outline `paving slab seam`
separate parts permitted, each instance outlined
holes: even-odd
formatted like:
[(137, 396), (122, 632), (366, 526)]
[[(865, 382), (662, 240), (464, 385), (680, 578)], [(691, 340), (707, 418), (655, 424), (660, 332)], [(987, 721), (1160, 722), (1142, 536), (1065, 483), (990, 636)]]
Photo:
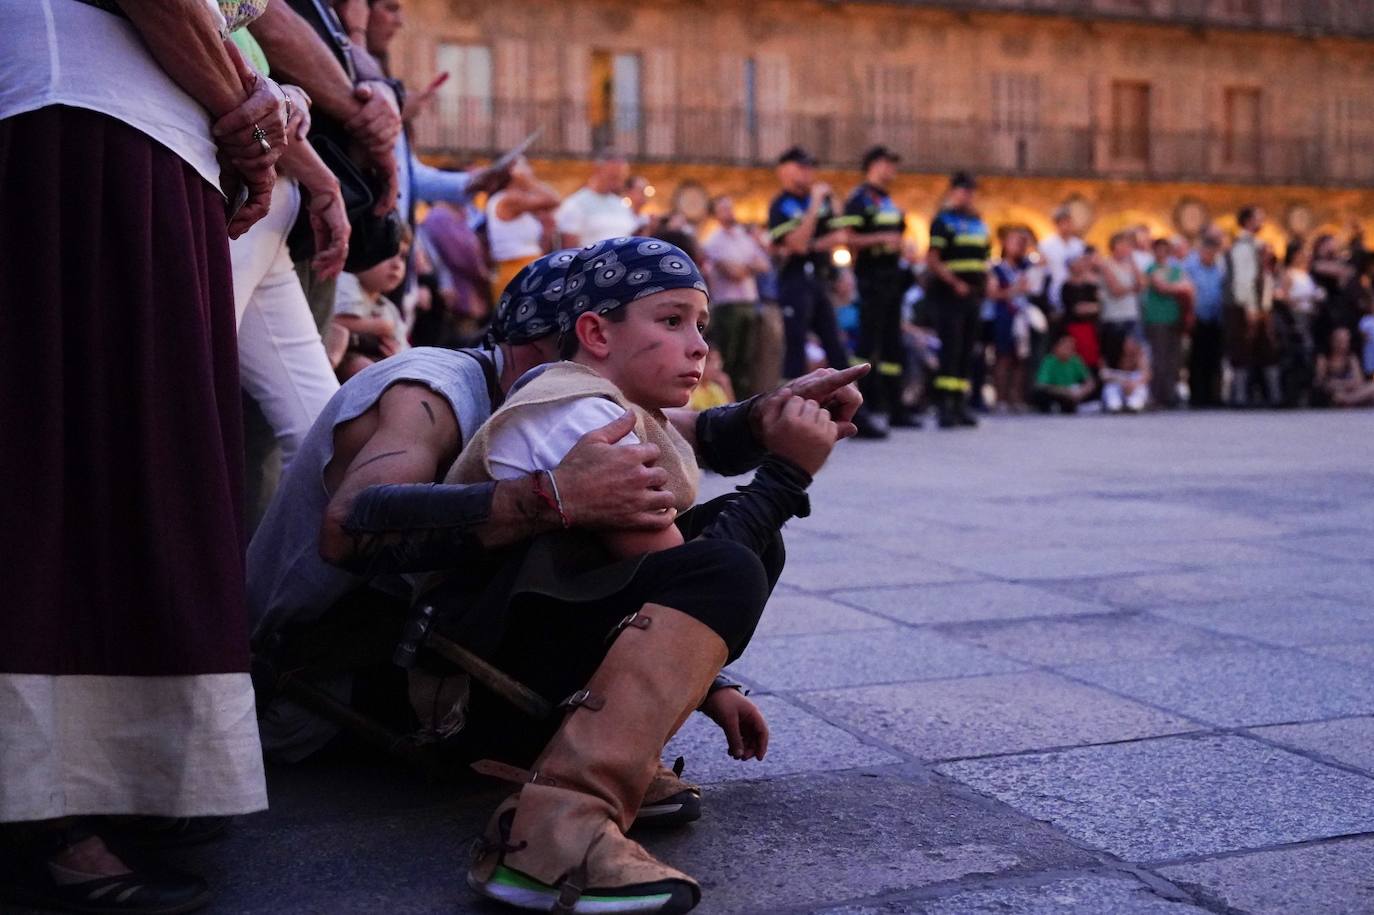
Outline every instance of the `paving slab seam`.
[[(741, 681), (749, 688), (749, 694), (782, 696), (796, 693), (824, 691), (828, 692), (871, 687), (921, 683), (937, 683), (981, 678), (990, 676), (1005, 675), (1031, 672), (1031, 666), (1025, 662), (1016, 662), (1027, 665), (1025, 670), (1013, 670), (996, 673), (985, 672), (981, 673), (953, 674), (937, 676), (875, 681), (845, 686), (825, 687), (811, 687), (800, 689), (773, 689), (767, 686), (757, 685), (757, 681), (749, 681), (746, 675), (732, 672), (732, 676)], [(856, 632), (872, 632), (876, 630), (852, 630)], [(790, 636), (779, 636), (776, 638), (787, 638)]]
[(888, 752), (904, 762), (881, 767), (867, 766), (853, 767), (860, 771), (887, 771), (906, 781), (921, 781), (939, 785), (947, 791), (987, 810), (1048, 831), (1072, 847), (1100, 860), (1120, 861), (1114, 856), (1098, 847), (1086, 844), (1055, 824), (1032, 816), (995, 797), (980, 792), (968, 785), (935, 770), (933, 766), (924, 760), (844, 723), (833, 720), (822, 711), (796, 696), (779, 694), (779, 698), (791, 705), (854, 737), (862, 743)]
[[(1342, 641), (1311, 643), (1296, 646), (1292, 649), (1324, 660), (1333, 661), (1337, 663), (1358, 666), (1358, 662), (1323, 653), (1318, 649), (1330, 649), (1346, 647), (1352, 643), (1348, 640)], [(1374, 638), (1370, 640), (1361, 639), (1354, 641), (1361, 642), (1374, 642)], [(1374, 709), (1369, 713), (1374, 715)]]
[[(1150, 573), (1118, 574), (1111, 575), (1027, 580), (1012, 582), (1037, 588), (1054, 595), (1081, 600), (1083, 595), (1072, 592), (1073, 587), (1086, 580), (1103, 581), (1111, 579), (1126, 580)], [(1103, 604), (1123, 611), (1139, 611), (1140, 607), (1122, 603), (1108, 594), (1093, 599)]]
[(1155, 703), (1076, 676), (1063, 669), (1040, 667), (1043, 672), (1049, 672), (1080, 685), (1092, 688), (1132, 703), (1197, 724), (1200, 732), (1216, 732), (1226, 729), (1226, 726)]
[[(1017, 623), (1104, 619), (1134, 614), (1141, 611), (1119, 607), (1098, 613), (1056, 614), (1052, 613), (1032, 616), (1000, 617), (985, 617), (963, 620), (944, 620), (924, 622), (915, 622), (891, 615), (886, 612), (869, 608), (844, 599), (838, 595), (856, 591), (888, 590), (887, 588), (871, 587), (839, 589), (826, 594), (825, 599), (849, 608), (889, 621), (905, 628), (930, 630), (940, 632), (938, 627), (980, 623)], [(1004, 580), (999, 582), (1035, 587), (1032, 582)], [(981, 582), (949, 582), (931, 586), (940, 587), (947, 585), (977, 584)], [(1057, 592), (1045, 591), (1049, 595), (1060, 597), (1066, 596)], [(910, 585), (895, 586), (892, 590), (915, 587)]]
[(1167, 867), (1224, 860), (1268, 852), (1294, 850), (1311, 847), (1374, 839), (1374, 832), (1349, 833), (1332, 836), (1327, 836), (1284, 843), (1256, 846), (1211, 853), (1150, 861), (1140, 863), (1140, 867), (1152, 870)]
[[(1161, 623), (1184, 626), (1203, 631), (1230, 641), (1237, 641), (1251, 647), (1271, 651), (1301, 651), (1303, 646), (1292, 646), (1263, 641), (1250, 635), (1225, 631), (1209, 627), (1203, 623), (1195, 622), (1183, 622), (1160, 614), (1156, 611), (1170, 609), (1166, 607), (1144, 607), (1138, 611)], [(1211, 649), (1200, 649), (1190, 653), (1200, 655), (1208, 654)], [(1211, 602), (1197, 603), (1197, 606), (1212, 606)], [(1345, 663), (1333, 658), (1324, 658), (1325, 660)], [(1230, 603), (1230, 601), (1219, 601), (1223, 604)], [(1194, 606), (1190, 603), (1179, 606)], [(1305, 595), (1313, 598), (1318, 595)]]
[[(1333, 757), (1305, 748), (1297, 747), (1263, 735), (1252, 733), (1245, 729), (1237, 729), (1234, 735), (1245, 737), (1301, 757), (1317, 764), (1374, 780), (1374, 771), (1343, 762)], [(1324, 721), (1304, 722), (1292, 722), (1292, 724), (1324, 723)], [(1248, 727), (1274, 727), (1283, 725), (1260, 725)]]
[[(925, 581), (856, 585), (850, 584), (834, 588), (814, 589), (804, 589), (806, 594), (833, 600), (835, 594), (856, 590), (875, 591), (894, 591), (922, 587), (937, 587), (985, 583), (999, 580), (993, 576), (983, 575), (961, 568), (947, 567), (953, 572), (979, 576), (954, 580), (933, 582)], [(802, 587), (794, 584), (790, 586), (796, 588)], [(936, 564), (933, 560), (922, 560)]]
[(765, 911), (771, 915), (802, 915), (849, 906), (876, 906), (937, 901), (967, 892), (1041, 887), (1066, 879), (1079, 877), (1131, 878), (1151, 892), (1170, 901), (1195, 903), (1194, 896), (1158, 875), (1146, 873), (1131, 865), (1104, 864), (1099, 866), (1072, 868), (1056, 867), (1025, 873), (1002, 876), (992, 875), (974, 875), (930, 884), (921, 887), (867, 896), (860, 896), (824, 904), (821, 908), (814, 905), (791, 906), (757, 910), (761, 915)]
[[(1038, 672), (1056, 676), (1077, 684), (1115, 697), (1198, 725), (1197, 731), (1188, 734), (1204, 734), (1223, 729), (1222, 725), (1129, 695), (1106, 686), (1077, 677), (1062, 668), (1020, 660), (992, 649), (983, 649), (1002, 658), (1024, 664), (1027, 669), (1016, 673)], [(935, 682), (942, 679), (967, 679), (974, 676), (994, 676), (989, 673), (946, 678), (932, 678), (928, 680), (902, 682)], [(1264, 646), (1272, 650), (1274, 646)]]
[[(1082, 840), (1051, 821), (1039, 819), (991, 795), (983, 793), (963, 782), (937, 771), (922, 760), (870, 736), (833, 722), (833, 726), (844, 730), (869, 745), (885, 750), (905, 761), (875, 766), (859, 766), (843, 771), (871, 773), (895, 777), (903, 781), (936, 785), (949, 794), (966, 801), (1000, 817), (1025, 823), (1036, 829), (1052, 835), (1065, 844), (1100, 862), (1102, 867), (1131, 870), (1139, 865), (1120, 858), (1110, 852)], [(811, 709), (806, 703), (789, 700), (792, 704), (825, 720), (822, 712)], [(806, 772), (776, 777), (781, 778), (806, 777)]]
[(952, 777), (934, 770), (929, 777), (932, 783), (938, 785), (953, 795), (980, 806), (986, 811), (1004, 816), (1010, 814), (1016, 819), (1033, 824), (1036, 828), (1046, 831), (1073, 848), (1099, 861), (1102, 865), (1111, 867), (1134, 866), (1110, 852), (1074, 836), (1055, 823), (1035, 817), (989, 794), (984, 794), (976, 789)]
[[(1059, 677), (1089, 689), (1196, 724), (1193, 730), (1128, 739), (1027, 749), (1008, 753), (927, 760), (913, 756), (831, 718), (795, 694), (816, 690), (758, 691), (763, 694), (776, 696), (866, 743), (922, 765), (936, 765), (949, 762), (1012, 757), (1051, 752), (1063, 752), (1082, 747), (1140, 743), (1173, 737), (1196, 738), (1211, 736), (1236, 736), (1257, 741), (1327, 767), (1335, 768), (1365, 777), (1373, 777), (1370, 772), (1252, 734), (1250, 728), (1363, 717), (1357, 714), (1324, 719), (1227, 726), (1172, 709), (1076, 676), (1062, 669), (1048, 665), (1030, 663), (994, 649), (984, 649), (995, 655), (1027, 666), (1026, 672), (1039, 672)], [(1082, 618), (1107, 618), (1123, 616), (1147, 616), (1159, 622), (1191, 628), (1236, 639), (1250, 646), (1268, 651), (1291, 650), (1241, 636), (1236, 636), (1158, 616), (1148, 610), (1131, 609), (1098, 614), (1085, 614)], [(961, 674), (951, 676), (876, 682), (826, 689), (825, 692), (840, 692), (908, 683), (934, 683), (985, 677), (989, 674)], [(909, 629), (926, 629), (947, 624), (911, 623), (848, 603), (838, 598), (828, 598), (845, 606), (883, 618)], [(1061, 616), (1044, 619), (1065, 619)]]
[(1191, 739), (1223, 735), (1211, 730), (1194, 730), (1154, 734), (1138, 737), (1068, 744), (1024, 749), (1006, 752), (930, 759), (928, 762), (932, 767), (956, 762), (973, 762), (1016, 758), (1021, 757), (1066, 752), (1081, 749), (1131, 745), (1167, 739), (1186, 738)]
[(889, 753), (904, 761), (905, 766), (918, 768), (926, 778), (936, 775), (933, 770), (924, 760), (885, 742), (869, 733), (860, 730), (842, 721), (834, 719), (824, 711), (808, 703), (794, 692), (790, 692), (772, 694), (797, 709), (818, 719), (828, 725), (850, 735), (863, 744)]
[[(1289, 543), (1297, 537), (1290, 532), (1284, 533), (1242, 538), (1235, 542), (1262, 545), (1273, 545), (1273, 541), (1283, 541), (1282, 545), (1284, 549), (1299, 552), (1310, 552), (1310, 550), (1304, 550), (1300, 543)], [(1369, 531), (1361, 528), (1343, 527), (1335, 527), (1321, 528), (1307, 529), (1301, 537), (1318, 537), (1347, 536), (1361, 539), (1368, 536)], [(1323, 554), (1316, 554), (1326, 558), (1331, 558)]]

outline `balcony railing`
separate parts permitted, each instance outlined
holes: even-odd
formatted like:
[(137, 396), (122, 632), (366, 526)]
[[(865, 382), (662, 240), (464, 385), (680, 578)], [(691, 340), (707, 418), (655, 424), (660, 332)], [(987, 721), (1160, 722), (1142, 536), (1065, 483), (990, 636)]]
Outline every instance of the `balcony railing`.
[(633, 161), (768, 166), (787, 145), (802, 144), (826, 166), (855, 169), (864, 149), (881, 142), (902, 152), (906, 170), (937, 173), (966, 168), (981, 174), (1232, 183), (1374, 186), (1374, 135), (1336, 140), (1314, 137), (1241, 134), (1218, 131), (1164, 131), (1053, 127), (1013, 127), (969, 121), (875, 119), (855, 116), (749, 112), (745, 110), (695, 107), (621, 109), (604, 124), (589, 123), (585, 106), (569, 102), (448, 98), (417, 124), (415, 139), (419, 151), (455, 160), (492, 156), (512, 146), (536, 129), (541, 130), (528, 155), (546, 158), (584, 157), (604, 145), (613, 145)]
[(1308, 35), (1338, 35), (1374, 39), (1374, 4), (1368, 0), (867, 0), (915, 6), (935, 7), (970, 12), (1019, 12), (1070, 16), (1088, 19), (1112, 19), (1214, 28), (1272, 30)]

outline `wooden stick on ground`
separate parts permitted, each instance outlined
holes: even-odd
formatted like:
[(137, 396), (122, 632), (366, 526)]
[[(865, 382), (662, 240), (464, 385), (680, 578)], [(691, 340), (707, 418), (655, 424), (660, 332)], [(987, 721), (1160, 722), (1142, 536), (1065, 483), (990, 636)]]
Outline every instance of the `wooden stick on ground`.
[(425, 638), (425, 647), (446, 660), (458, 666), (495, 693), (535, 719), (541, 720), (550, 716), (554, 710), (552, 705), (535, 692), (460, 645), (431, 630)]

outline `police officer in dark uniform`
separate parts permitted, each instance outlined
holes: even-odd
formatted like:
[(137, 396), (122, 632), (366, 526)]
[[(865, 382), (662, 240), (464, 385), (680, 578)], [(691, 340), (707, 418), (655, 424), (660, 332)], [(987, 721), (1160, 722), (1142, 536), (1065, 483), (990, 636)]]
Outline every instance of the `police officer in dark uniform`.
[(887, 428), (919, 428), (920, 422), (902, 404), (902, 380), (904, 365), (904, 350), (901, 332), (901, 304), (912, 278), (902, 261), (902, 247), (906, 216), (889, 195), (901, 157), (881, 144), (868, 150), (861, 159), (865, 181), (849, 195), (842, 218), (849, 233), (849, 247), (854, 253), (854, 268), (859, 295), (860, 339), (857, 355), (875, 368), (862, 382), (868, 423), (857, 422), (860, 437), (884, 438)]
[(844, 245), (848, 235), (837, 221), (829, 186), (815, 181), (815, 161), (803, 147), (792, 146), (779, 157), (777, 173), (782, 189), (771, 203), (768, 216), (769, 233), (774, 253), (779, 257), (778, 298), (783, 314), (786, 346), (782, 376), (796, 378), (806, 373), (806, 343), (808, 331), (817, 333), (831, 368), (842, 369), (848, 367), (849, 355), (841, 340), (833, 307), (825, 291), (833, 270), (831, 256), (834, 249)]
[(972, 206), (977, 181), (967, 172), (957, 172), (952, 176), (945, 207), (932, 220), (927, 258), (928, 276), (927, 294), (931, 302), (940, 341), (939, 371), (934, 384), (940, 428), (978, 425), (969, 407), (970, 384), (969, 380), (973, 349), (977, 339), (980, 309), (984, 298), (990, 261), (990, 240), (987, 226)]

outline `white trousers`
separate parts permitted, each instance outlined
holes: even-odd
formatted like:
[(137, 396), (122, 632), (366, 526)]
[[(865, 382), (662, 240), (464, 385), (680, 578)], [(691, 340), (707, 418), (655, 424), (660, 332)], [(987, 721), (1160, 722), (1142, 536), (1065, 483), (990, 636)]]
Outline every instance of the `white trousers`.
[(301, 197), (296, 181), (280, 176), (274, 188), (270, 212), (244, 235), (230, 243), (237, 317), (241, 386), (257, 402), (275, 434), (282, 453), (282, 467), (284, 471), (318, 415), (339, 386), (288, 251), (286, 239), (300, 209)]
[(1137, 412), (1143, 410), (1148, 402), (1149, 389), (1147, 385), (1139, 385), (1128, 395), (1124, 394), (1123, 386), (1115, 382), (1110, 382), (1104, 386), (1102, 393), (1103, 403), (1108, 412), (1119, 412), (1125, 407)]

